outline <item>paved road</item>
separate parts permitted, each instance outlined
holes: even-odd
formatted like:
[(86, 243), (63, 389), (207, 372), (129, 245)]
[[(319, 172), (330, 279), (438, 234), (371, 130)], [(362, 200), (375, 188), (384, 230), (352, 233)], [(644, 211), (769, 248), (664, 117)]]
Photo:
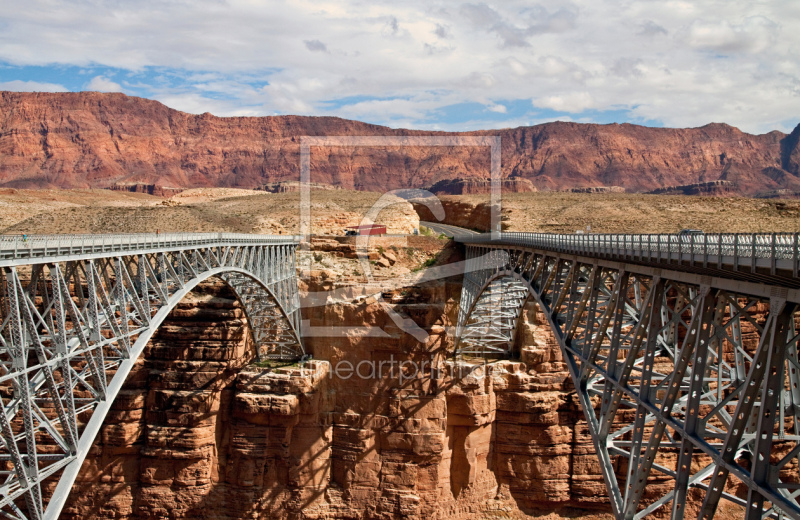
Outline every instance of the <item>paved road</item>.
[(431, 222), (421, 221), (420, 225), (427, 227), (437, 233), (441, 233), (456, 238), (463, 237), (467, 237), (480, 234), (479, 232), (455, 226)]

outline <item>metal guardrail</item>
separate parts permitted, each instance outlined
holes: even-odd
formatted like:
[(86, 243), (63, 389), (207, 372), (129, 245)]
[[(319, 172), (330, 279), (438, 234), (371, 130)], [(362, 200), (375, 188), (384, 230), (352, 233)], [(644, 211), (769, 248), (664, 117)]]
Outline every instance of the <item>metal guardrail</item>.
[(252, 244), (259, 245), (295, 244), (300, 242), (301, 237), (293, 235), (265, 235), (233, 233), (139, 233), (137, 234), (96, 234), (52, 235), (0, 235), (0, 265), (6, 265), (13, 261), (26, 260), (29, 264), (38, 259), (66, 256), (154, 251), (168, 249), (180, 249), (207, 246)]
[(536, 233), (505, 232), (493, 239), (489, 233), (471, 236), (458, 236), (455, 240), (466, 243), (491, 243), (531, 247), (571, 254), (627, 260), (663, 263), (687, 263), (691, 265), (706, 267), (731, 268), (735, 270), (749, 270), (766, 269), (771, 274), (790, 271), (792, 276), (797, 277), (800, 266), (800, 233), (742, 234), (708, 234), (686, 235), (665, 234), (649, 235), (621, 234), (577, 234), (573, 235)]

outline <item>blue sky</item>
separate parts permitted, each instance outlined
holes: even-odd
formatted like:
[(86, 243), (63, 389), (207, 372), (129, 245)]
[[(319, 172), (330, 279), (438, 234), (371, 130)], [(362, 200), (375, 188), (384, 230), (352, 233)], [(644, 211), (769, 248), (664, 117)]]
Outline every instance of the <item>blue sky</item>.
[(684, 127), (724, 121), (749, 132), (788, 131), (800, 122), (800, 1), (765, 1), (579, 0), (538, 4), (514, 0), (500, 2), (343, 0), (339, 1), (176, 0), (100, 1), (6, 0), (0, 19), (0, 90), (39, 91), (115, 91), (158, 100), (175, 109), (222, 116), (290, 114), (337, 116), (396, 127), (451, 130), (511, 127), (557, 120)]

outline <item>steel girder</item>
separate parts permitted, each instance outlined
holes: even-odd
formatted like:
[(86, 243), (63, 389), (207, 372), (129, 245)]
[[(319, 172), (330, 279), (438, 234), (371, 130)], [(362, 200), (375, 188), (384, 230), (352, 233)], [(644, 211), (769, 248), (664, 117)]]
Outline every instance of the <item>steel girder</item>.
[(200, 282), (213, 276), (224, 280), (236, 292), (248, 319), (258, 354), (272, 358), (295, 359), (304, 354), (300, 336), (300, 309), (295, 270), (296, 240), (291, 237), (253, 237), (228, 241), (214, 233), (213, 240), (188, 240), (150, 248), (112, 247), (116, 252), (102, 251), (101, 246), (81, 255), (72, 250), (64, 262), (50, 251), (41, 258), (1, 260), (0, 281), (2, 320), (0, 324), (0, 392), (4, 412), (0, 418), (0, 515), (9, 518), (55, 519), (59, 515), (74, 481), (110, 407), (139, 355), (168, 313)]
[[(709, 277), (642, 267), (531, 248), (467, 243), (467, 264), (457, 330), (457, 349), (474, 354), (496, 351), (499, 342), (490, 333), (483, 352), (478, 344), (487, 323), (502, 323), (503, 348), (510, 349), (509, 335), (514, 333), (520, 313), (513, 305), (523, 306), (529, 296), (541, 307), (560, 345), (585, 415), (615, 515), (621, 519), (643, 518), (660, 507), (671, 507), (671, 518), (712, 518), (723, 499), (740, 506), (748, 519), (790, 517), (800, 520), (800, 475), (800, 384), (798, 352), (798, 302), (785, 300), (786, 290), (778, 285), (771, 290), (775, 297), (736, 291)], [(506, 267), (481, 269), (478, 263), (498, 255), (507, 256)], [(511, 294), (505, 298), (496, 294), (500, 287), (511, 287)], [(496, 321), (486, 316), (493, 308), (498, 312)], [(528, 290), (525, 298), (518, 295), (520, 285)]]

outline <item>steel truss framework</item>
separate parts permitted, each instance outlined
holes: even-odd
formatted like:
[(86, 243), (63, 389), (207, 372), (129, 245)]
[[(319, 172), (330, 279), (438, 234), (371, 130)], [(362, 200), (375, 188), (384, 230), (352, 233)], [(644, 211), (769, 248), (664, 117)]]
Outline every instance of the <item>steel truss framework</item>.
[[(467, 264), (458, 323), (456, 354), (493, 354), (510, 351), (523, 305), (530, 298), (542, 309), (561, 347), (585, 415), (615, 515), (621, 519), (643, 518), (662, 506), (671, 508), (671, 518), (712, 518), (723, 500), (740, 505), (747, 520), (788, 517), (800, 519), (798, 460), (800, 453), (800, 363), (798, 359), (797, 301), (789, 301), (777, 277), (773, 288), (759, 284), (726, 283), (724, 279), (505, 244), (471, 243), (467, 237)], [(506, 267), (482, 269), (481, 264), (503, 257)]]
[(37, 248), (35, 237), (1, 261), (2, 319), (0, 326), (0, 391), (4, 412), (0, 420), (0, 515), (9, 518), (56, 518), (111, 405), (139, 355), (170, 310), (199, 283), (213, 276), (224, 280), (235, 291), (249, 321), (258, 354), (276, 358), (298, 358), (304, 354), (299, 335), (300, 316), (295, 269), (297, 238), (209, 234), (152, 237), (145, 240), (92, 237), (81, 244), (53, 249), (54, 239), (48, 247)]

